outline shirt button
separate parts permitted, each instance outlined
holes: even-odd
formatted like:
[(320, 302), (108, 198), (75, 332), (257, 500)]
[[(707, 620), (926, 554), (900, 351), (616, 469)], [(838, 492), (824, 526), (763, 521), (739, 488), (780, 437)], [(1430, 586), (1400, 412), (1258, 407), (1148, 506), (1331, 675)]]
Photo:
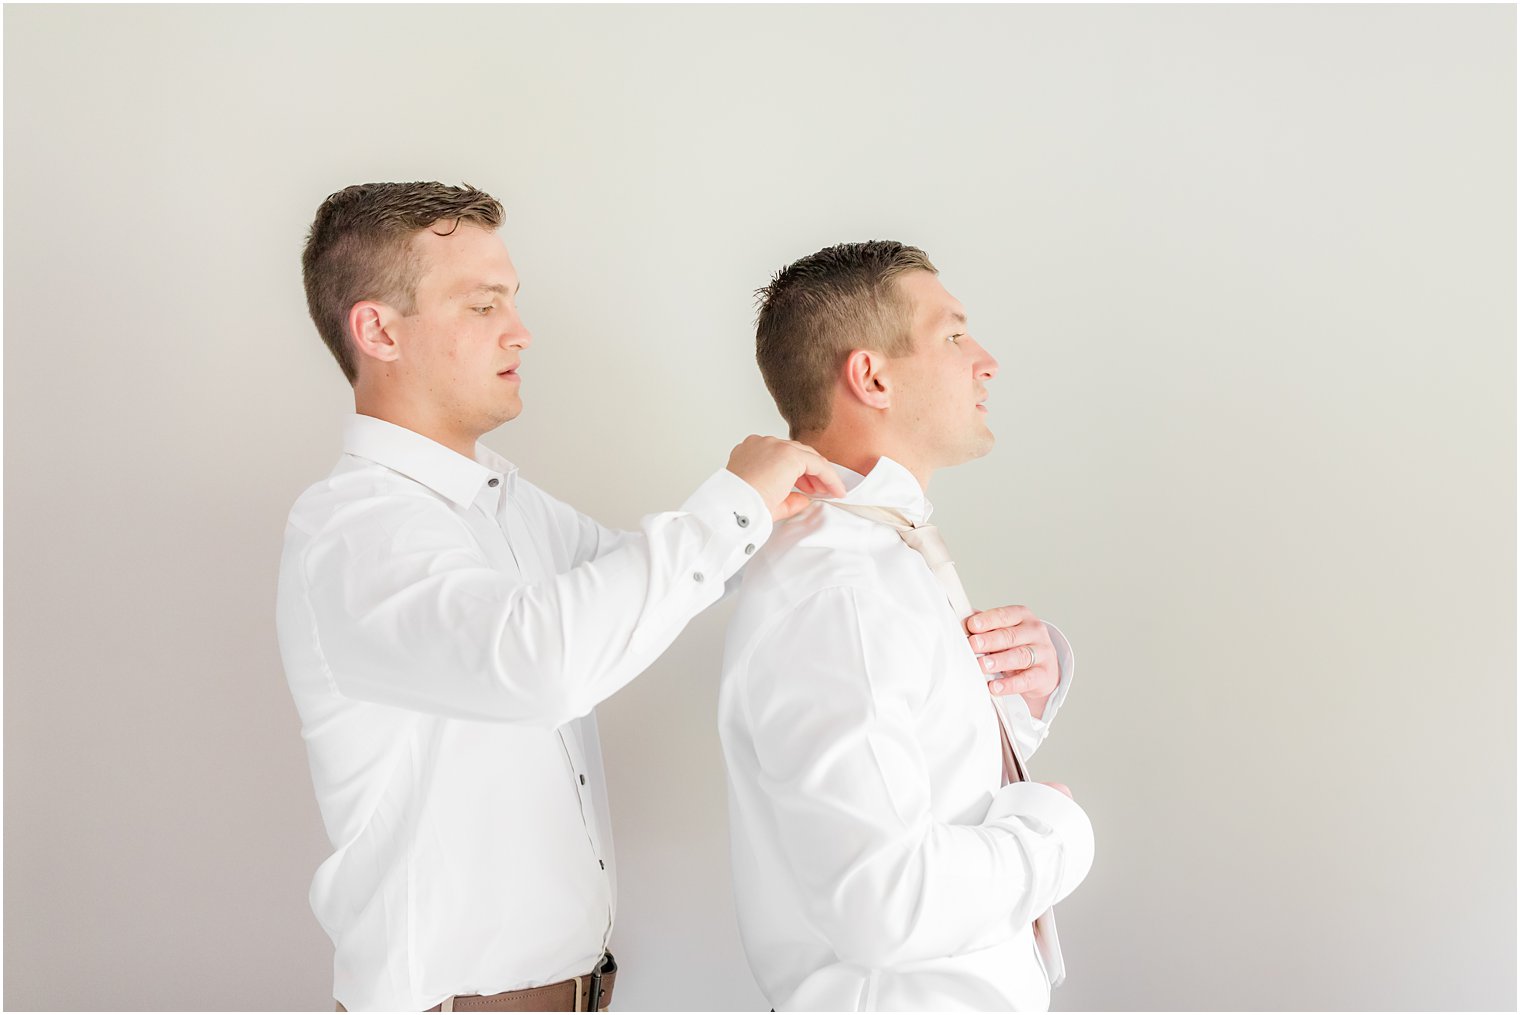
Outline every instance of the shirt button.
[(749, 523), (749, 519), (745, 516), (735, 513), (735, 517), (737, 525), (742, 528), (747, 527)]
[(498, 486), (500, 481), (498, 478), (492, 477), (488, 482), (488, 486), (494, 488)]
[(753, 553), (755, 549), (755, 544), (748, 544), (744, 549), (744, 554), (749, 555)]
[(584, 774), (579, 774), (579, 780), (581, 785), (585, 785), (587, 780)]
[(704, 581), (706, 576), (701, 572), (695, 572), (692, 576), (694, 581), (700, 583)]
[(605, 862), (599, 858), (599, 864), (601, 869), (605, 870), (606, 868)]

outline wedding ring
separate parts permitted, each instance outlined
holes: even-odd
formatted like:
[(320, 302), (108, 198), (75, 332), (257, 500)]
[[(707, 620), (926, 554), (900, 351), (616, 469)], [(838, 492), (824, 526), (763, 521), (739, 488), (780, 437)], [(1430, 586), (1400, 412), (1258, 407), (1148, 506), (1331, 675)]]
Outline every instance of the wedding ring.
[(1033, 645), (1026, 645), (1025, 647), (1029, 654), (1029, 661), (1026, 667), (1026, 669), (1034, 667), (1038, 661), (1037, 653)]

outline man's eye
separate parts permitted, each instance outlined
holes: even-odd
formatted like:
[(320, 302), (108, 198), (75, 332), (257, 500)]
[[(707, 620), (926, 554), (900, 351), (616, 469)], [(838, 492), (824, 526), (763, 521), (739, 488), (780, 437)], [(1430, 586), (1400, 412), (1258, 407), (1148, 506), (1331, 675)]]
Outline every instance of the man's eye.
[(493, 308), (493, 306), (485, 306), (473, 307), (472, 309), (479, 314), (483, 316), (489, 313)]
[(964, 333), (957, 333), (948, 336), (948, 341), (955, 344), (958, 344), (958, 340), (960, 337), (964, 337)]

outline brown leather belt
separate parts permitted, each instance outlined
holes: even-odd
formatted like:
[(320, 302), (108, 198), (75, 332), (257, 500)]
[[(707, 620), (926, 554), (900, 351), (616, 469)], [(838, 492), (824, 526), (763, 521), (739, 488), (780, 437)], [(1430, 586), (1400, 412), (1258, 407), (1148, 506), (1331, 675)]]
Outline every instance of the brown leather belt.
[[(609, 1009), (617, 966), (614, 958), (608, 952), (596, 970), (589, 974), (552, 984), (489, 995), (455, 995), (427, 1011), (515, 1011), (538, 1012), (554, 1011), (585, 1012), (605, 1011)], [(342, 1012), (348, 1010), (338, 1003), (336, 1010)]]

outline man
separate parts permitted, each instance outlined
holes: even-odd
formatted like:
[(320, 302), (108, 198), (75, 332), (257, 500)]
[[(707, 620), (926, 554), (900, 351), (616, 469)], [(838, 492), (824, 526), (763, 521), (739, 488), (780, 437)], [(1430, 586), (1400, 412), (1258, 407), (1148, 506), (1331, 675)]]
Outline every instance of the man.
[(335, 995), (341, 1009), (596, 1010), (610, 1001), (614, 967), (605, 951), (615, 912), (612, 849), (593, 708), (647, 667), (768, 538), (773, 521), (807, 505), (802, 492), (843, 491), (829, 465), (802, 444), (752, 436), (676, 511), (646, 517), (639, 532), (611, 532), (540, 490), (477, 440), (519, 414), (531, 335), (516, 311), (517, 272), (499, 235), (501, 205), (474, 188), (419, 183), (356, 185), (330, 196), (318, 211), (302, 259), (312, 320), (354, 389), (356, 413), (345, 423), (342, 456), (329, 476), (306, 491), (291, 510), (280, 574), (276, 617), (283, 659), (306, 739), (318, 801), (334, 850), (313, 879), (311, 905), (335, 946)]
[(839, 467), (849, 494), (819, 501), (784, 524), (750, 566), (727, 634), (719, 725), (729, 773), (735, 894), (743, 941), (757, 981), (777, 1010), (1044, 1010), (1062, 971), (1049, 908), (1084, 879), (1093, 857), (1092, 826), (1063, 785), (1019, 781), (1022, 761), (1044, 736), (1069, 687), (1072, 654), (1063, 637), (1022, 606), (973, 613), (951, 566), (933, 555), (926, 488), (934, 471), (986, 454), (993, 442), (983, 403), (998, 363), (968, 333), (964, 308), (945, 289), (923, 251), (888, 241), (826, 248), (782, 270), (761, 294), (756, 351), (762, 374), (794, 438), (805, 440)]

